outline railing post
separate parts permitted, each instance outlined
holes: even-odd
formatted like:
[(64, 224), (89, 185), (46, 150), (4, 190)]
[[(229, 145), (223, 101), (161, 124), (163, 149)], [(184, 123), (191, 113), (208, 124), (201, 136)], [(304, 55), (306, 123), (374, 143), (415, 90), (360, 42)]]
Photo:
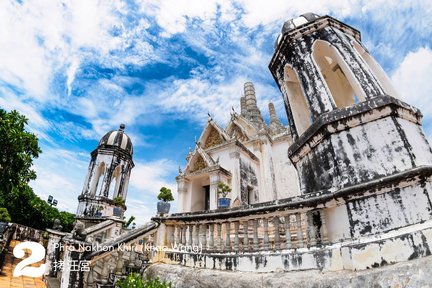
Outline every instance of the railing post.
[(180, 227), (180, 231), (181, 235), (180, 233), (181, 240), (180, 240), (183, 246), (186, 246), (187, 243), (186, 242), (187, 234), (186, 236), (187, 230), (187, 226), (183, 225)]
[(205, 250), (206, 246), (207, 238), (206, 240), (207, 234), (207, 224), (201, 224), (200, 226), (199, 224), (200, 238), (198, 245), (200, 243)]
[(234, 228), (235, 232), (234, 239), (234, 250), (237, 251), (239, 250), (239, 234), (238, 236), (239, 230), (239, 222), (237, 221), (235, 222), (234, 223)]
[(180, 231), (179, 226), (175, 224), (174, 227), (174, 246), (177, 246), (178, 245), (180, 240), (179, 241), (180, 237)]
[[(122, 275), (123, 265), (123, 252), (119, 250), (118, 249), (117, 256), (118, 254), (115, 270), (115, 274), (116, 276), (120, 276)], [(132, 251), (131, 253), (133, 253)]]
[(214, 226), (211, 222), (209, 225), (209, 248), (210, 250), (214, 249)]
[(297, 235), (297, 247), (300, 248), (304, 247), (303, 237), (302, 226), (301, 213), (297, 213), (296, 216)]
[(193, 227), (193, 240), (192, 244), (193, 246), (197, 246), (199, 241), (199, 226), (201, 225), (197, 224), (194, 224)]
[(222, 223), (216, 223), (217, 227), (217, 246), (218, 250), (222, 250), (222, 240), (221, 231)]
[(225, 250), (231, 250), (230, 232), (230, 222), (226, 222), (225, 224), (226, 230), (225, 248)]
[(188, 241), (187, 245), (190, 246), (194, 245), (193, 244), (193, 225), (188, 225), (188, 235), (189, 233)]
[(327, 229), (325, 217), (324, 210), (320, 210), (319, 213), (320, 213), (321, 225), (321, 236), (323, 244), (328, 242), (328, 231)]
[(174, 242), (174, 226), (170, 226), (172, 225), (168, 226), (167, 227), (167, 233), (168, 246), (172, 246)]
[(280, 234), (279, 230), (280, 224), (278, 215), (273, 218), (274, 232), (274, 245), (275, 249), (280, 249)]
[(307, 226), (308, 236), (308, 242), (309, 246), (316, 246), (317, 242), (316, 241), (316, 231), (315, 226), (313, 222), (313, 214), (311, 210), (310, 212), (306, 214), (307, 218), (307, 222), (308, 228)]
[(258, 250), (259, 246), (258, 248), (258, 219), (253, 219), (253, 246), (254, 250)]
[(285, 221), (285, 247), (286, 249), (290, 249), (292, 247), (291, 240), (291, 230), (290, 232), (291, 224), (290, 215), (287, 215), (284, 217)]
[(263, 247), (265, 250), (269, 249), (269, 241), (268, 224), (268, 220), (269, 219), (265, 218), (263, 220), (264, 231), (263, 246)]
[(132, 251), (130, 251), (129, 262), (128, 266), (135, 266), (136, 258), (136, 253), (137, 253), (135, 249), (136, 247), (136, 243), (131, 245)]
[(91, 269), (88, 271), (87, 282), (87, 287), (89, 288), (93, 288), (94, 286), (95, 281), (94, 283), (93, 269)]
[(248, 224), (249, 220), (245, 220), (244, 222), (243, 220), (243, 228), (244, 232), (243, 239), (243, 249), (244, 251), (249, 249), (249, 245), (248, 232)]

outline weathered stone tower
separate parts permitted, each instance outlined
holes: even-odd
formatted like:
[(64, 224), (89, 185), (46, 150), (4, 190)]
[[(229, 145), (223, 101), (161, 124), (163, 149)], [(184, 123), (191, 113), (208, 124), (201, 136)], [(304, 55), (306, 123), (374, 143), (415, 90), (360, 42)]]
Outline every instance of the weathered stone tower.
[[(400, 100), (382, 69), (362, 45), (360, 41), (360, 32), (329, 16), (320, 17), (310, 12), (285, 23), (275, 45), (275, 51), (269, 67), (283, 95), (294, 141), (287, 154), (299, 172), (301, 194), (321, 195), (331, 193), (340, 195), (347, 203), (347, 210), (338, 215), (348, 217), (352, 237), (380, 232), (427, 220), (431, 217), (429, 177), (432, 163), (432, 152), (421, 127), (422, 112)], [(389, 185), (384, 194), (378, 183)]]
[(91, 221), (89, 220), (105, 219), (108, 217), (115, 217), (121, 219), (126, 208), (125, 202), (130, 174), (134, 164), (132, 159), (133, 149), (131, 139), (124, 133), (125, 125), (121, 124), (119, 129), (108, 132), (100, 141), (98, 146), (91, 154), (91, 159), (88, 170), (82, 193), (78, 198), (79, 202), (77, 213), (77, 219)]

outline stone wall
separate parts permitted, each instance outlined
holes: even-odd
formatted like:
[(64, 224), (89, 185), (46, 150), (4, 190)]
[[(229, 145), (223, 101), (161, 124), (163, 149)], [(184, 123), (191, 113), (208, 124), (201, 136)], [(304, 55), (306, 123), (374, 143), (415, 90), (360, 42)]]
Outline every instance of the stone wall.
[(432, 280), (430, 276), (432, 273), (432, 256), (424, 258), (400, 263), (392, 265), (387, 265), (383, 267), (356, 272), (342, 271), (344, 272), (322, 272), (318, 270), (291, 272), (259, 273), (235, 272), (190, 268), (177, 265), (161, 264), (154, 264), (146, 270), (153, 276), (157, 276), (164, 280), (172, 282), (172, 288), (188, 288), (192, 287), (197, 288), (223, 288), (227, 287), (238, 288), (262, 287), (283, 288), (347, 288), (345, 287), (358, 288), (370, 287), (379, 288), (399, 288), (403, 287), (407, 288), (432, 287)]
[(44, 231), (25, 226), (14, 223), (13, 225), (15, 228), (15, 232), (12, 239), (14, 240), (23, 241), (27, 241), (42, 242), (43, 240), (43, 235)]

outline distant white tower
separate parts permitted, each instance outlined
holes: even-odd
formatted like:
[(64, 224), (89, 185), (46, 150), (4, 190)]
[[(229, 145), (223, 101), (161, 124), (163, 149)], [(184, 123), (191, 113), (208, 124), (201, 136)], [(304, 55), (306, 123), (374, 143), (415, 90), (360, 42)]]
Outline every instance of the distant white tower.
[(89, 165), (88, 172), (81, 195), (78, 197), (79, 203), (77, 211), (77, 219), (95, 220), (113, 216), (122, 219), (126, 207), (125, 203), (130, 175), (131, 171), (134, 166), (132, 158), (133, 150), (131, 139), (124, 133), (125, 125), (122, 124), (118, 130), (111, 131), (104, 135), (100, 141), (98, 146), (91, 154), (92, 158)]

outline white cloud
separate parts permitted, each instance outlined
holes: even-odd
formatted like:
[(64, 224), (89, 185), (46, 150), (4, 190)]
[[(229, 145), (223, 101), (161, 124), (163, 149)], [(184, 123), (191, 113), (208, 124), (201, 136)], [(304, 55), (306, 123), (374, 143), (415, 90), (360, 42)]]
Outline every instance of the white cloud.
[(264, 1), (254, 1), (242, 0), (238, 1), (218, 0), (205, 1), (195, 0), (178, 0), (174, 6), (172, 2), (166, 1), (140, 1), (141, 11), (155, 16), (159, 25), (165, 30), (165, 36), (177, 33), (181, 33), (185, 31), (190, 20), (199, 20), (199, 25), (208, 30), (214, 28), (216, 18), (220, 15), (220, 20), (224, 22), (230, 22), (240, 17), (240, 22), (235, 24), (239, 26), (243, 25), (248, 28), (253, 28), (259, 25), (268, 25), (277, 22), (281, 25), (280, 21), (289, 19), (300, 15), (307, 12), (312, 12), (325, 15), (331, 11), (337, 16), (345, 16), (356, 11), (361, 3), (357, 1), (303, 1), (299, 0), (295, 1), (274, 0)]
[(391, 79), (396, 89), (403, 100), (421, 110), (423, 114), (423, 128), (425, 129), (429, 142), (432, 143), (432, 108), (431, 104), (432, 86), (432, 52), (430, 48), (423, 47), (418, 50), (408, 53), (393, 74)]
[[(207, 120), (208, 111), (216, 121), (222, 125), (226, 125), (230, 118), (231, 106), (238, 112), (240, 112), (240, 98), (243, 94), (243, 84), (250, 80), (242, 76), (238, 76), (228, 81), (216, 84), (211, 83), (209, 79), (200, 79), (199, 77), (183, 80), (175, 80), (170, 85), (170, 90), (166, 89), (157, 102), (167, 112), (176, 112), (176, 116), (180, 118), (194, 119), (196, 121), (202, 122)], [(266, 110), (266, 103), (271, 100), (277, 100), (280, 98), (279, 94), (273, 86), (258, 82), (254, 82), (257, 99), (257, 103), (264, 114)]]
[(58, 200), (58, 208), (75, 214), (78, 203), (77, 197), (80, 195), (83, 185), (90, 157), (87, 153), (79, 151), (77, 152), (67, 150), (60, 148), (54, 148), (50, 149), (45, 149), (34, 163), (34, 167), (37, 174), (37, 179), (29, 184), (44, 201), (51, 195)]
[(49, 122), (41, 115), (40, 111), (36, 108), (34, 103), (30, 101), (27, 103), (23, 101), (12, 92), (7, 90), (3, 87), (0, 86), (0, 94), (3, 94), (4, 96), (0, 98), (0, 107), (7, 110), (16, 110), (27, 117), (29, 120), (29, 122), (34, 130), (38, 131), (38, 127), (40, 129), (48, 128)]
[[(52, 1), (0, 1), (0, 60), (0, 79), (24, 90), (26, 96), (44, 102), (51, 100), (55, 97), (62, 97), (51, 92), (50, 86), (56, 73), (66, 74), (67, 78), (66, 84), (69, 93), (79, 67), (80, 63), (90, 60), (95, 60), (101, 63), (106, 62), (111, 66), (121, 66), (131, 62), (138, 63), (137, 56), (142, 56), (140, 62), (147, 58), (151, 58), (152, 53), (151, 46), (147, 44), (141, 35), (146, 26), (144, 21), (140, 21), (138, 27), (131, 32), (123, 27), (123, 13), (127, 13), (124, 6), (123, 2), (115, 1), (78, 0), (61, 2)], [(140, 39), (132, 51), (133, 55), (121, 55), (125, 57), (110, 57), (110, 51), (126, 51), (134, 40)], [(110, 32), (117, 28), (120, 32), (114, 35)]]
[(166, 159), (161, 159), (156, 161), (143, 163), (144, 162), (137, 162), (134, 168), (131, 173), (130, 188), (133, 188), (135, 192), (135, 195), (140, 195), (137, 193), (144, 193), (147, 195), (158, 195), (160, 188), (164, 186), (171, 189), (174, 193), (176, 187), (174, 179), (169, 179), (169, 177), (178, 167), (175, 163), (170, 160)]
[(200, 25), (209, 29), (213, 26), (216, 18), (216, 14), (219, 13), (224, 16), (224, 20), (228, 21), (233, 19), (234, 10), (231, 1), (217, 0), (204, 1), (198, 0), (177, 0), (175, 4), (169, 1), (141, 1), (140, 6), (143, 13), (154, 15), (159, 26), (163, 28), (165, 32), (161, 35), (168, 37), (172, 34), (184, 32), (186, 30), (188, 21), (194, 19), (198, 19), (201, 21)]
[(423, 47), (416, 51), (408, 53), (400, 65), (391, 77), (396, 89), (403, 98), (404, 100), (418, 108), (420, 108), (424, 114), (425, 118), (432, 119), (432, 106), (430, 106), (432, 94), (432, 52), (429, 48)]
[(139, 225), (143, 224), (156, 214), (157, 195), (161, 187), (166, 187), (172, 190), (175, 201), (171, 203), (171, 212), (175, 211), (177, 197), (175, 179), (171, 178), (177, 167), (175, 163), (167, 159), (160, 159), (160, 160), (149, 162), (138, 161), (132, 171), (129, 186), (129, 190), (126, 202), (127, 208), (126, 215), (128, 217), (132, 215), (136, 217), (135, 222)]

